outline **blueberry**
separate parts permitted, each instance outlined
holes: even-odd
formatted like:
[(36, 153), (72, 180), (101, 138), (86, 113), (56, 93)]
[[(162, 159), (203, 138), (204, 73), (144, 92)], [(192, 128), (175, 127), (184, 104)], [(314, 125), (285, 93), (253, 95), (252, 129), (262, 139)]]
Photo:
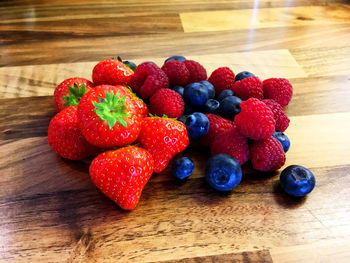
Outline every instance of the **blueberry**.
[(228, 89), (224, 90), (218, 95), (217, 100), (220, 102), (225, 98), (229, 96), (234, 96), (234, 92), (231, 90)]
[(290, 195), (298, 197), (301, 197), (306, 195), (312, 191), (315, 185), (315, 178), (312, 172), (308, 169), (304, 167), (297, 165), (291, 165), (286, 168), (281, 172), (280, 179), (280, 184), (283, 190)]
[(209, 158), (208, 162), (206, 163), (205, 174), (207, 182), (215, 189), (221, 191), (227, 191), (231, 190), (239, 184), (242, 178), (242, 172), (241, 167), (238, 161), (233, 157), (229, 155), (225, 154), (218, 154)]
[(174, 55), (176, 56), (172, 56), (166, 59), (164, 63), (166, 63), (168, 61), (173, 60), (177, 60), (182, 62), (186, 60), (186, 58), (182, 56)]
[(137, 67), (138, 66), (134, 63), (130, 61), (123, 61), (123, 64), (130, 68), (131, 70), (135, 71)]
[(289, 150), (290, 146), (290, 141), (288, 137), (282, 132), (275, 131), (272, 135), (274, 137), (281, 143), (285, 153), (286, 152)]
[(208, 99), (203, 108), (203, 111), (206, 113), (211, 113), (216, 114), (217, 111), (220, 105), (220, 103), (216, 100), (212, 99)]
[(187, 157), (182, 157), (173, 161), (172, 166), (172, 175), (179, 179), (184, 179), (190, 176), (193, 172), (194, 168), (194, 164), (192, 160)]
[(235, 96), (229, 96), (225, 98), (220, 102), (220, 105), (217, 112), (219, 113), (217, 114), (227, 119), (233, 120), (235, 116), (236, 115), (241, 111), (240, 106), (239, 106), (242, 101), (241, 99)]
[(183, 98), (184, 92), (184, 87), (180, 86), (174, 86), (170, 88), (175, 91), (181, 95)]
[(255, 76), (255, 75), (247, 71), (245, 71), (238, 73), (235, 77), (235, 81), (238, 81), (246, 78)]
[(209, 121), (207, 117), (202, 113), (198, 112), (195, 112), (194, 114), (188, 115), (185, 121), (185, 123), (189, 137), (196, 139), (200, 138), (204, 136), (208, 133), (209, 127)]
[(202, 106), (205, 104), (209, 97), (208, 90), (209, 89), (202, 84), (197, 82), (198, 83), (193, 83), (186, 86), (184, 92), (184, 97), (185, 101), (189, 103), (194, 106)]
[(177, 120), (183, 123), (185, 123), (185, 121), (187, 117), (187, 115), (183, 115)]
[(208, 88), (208, 93), (209, 99), (213, 99), (215, 96), (215, 91), (214, 86), (209, 82), (204, 80), (202, 81), (198, 82), (204, 85), (204, 86)]
[(185, 103), (184, 112), (185, 115), (188, 115), (193, 113), (197, 111), (198, 111), (197, 107), (195, 107), (188, 103)]

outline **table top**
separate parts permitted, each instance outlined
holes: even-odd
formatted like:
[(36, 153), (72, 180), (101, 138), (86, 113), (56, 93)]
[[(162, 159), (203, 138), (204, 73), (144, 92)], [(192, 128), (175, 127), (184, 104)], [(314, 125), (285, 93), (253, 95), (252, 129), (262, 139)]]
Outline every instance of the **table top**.
[[(290, 1), (217, 0), (209, 1), (149, 1), (143, 0), (101, 1), (83, 0), (75, 1), (3, 0), (0, 4), (0, 153), (0, 262), (275, 262), (349, 262), (350, 258), (350, 88), (350, 7), (345, 0), (323, 1), (302, 0)], [(184, 154), (195, 160), (195, 172), (185, 183), (178, 183), (171, 177), (169, 168), (160, 174), (152, 175), (135, 210), (128, 212), (122, 210), (99, 191), (93, 184), (88, 175), (89, 161), (70, 161), (62, 159), (51, 150), (47, 142), (47, 130), (50, 119), (55, 115), (52, 96), (54, 88), (64, 79), (75, 76), (90, 78), (92, 67), (100, 60), (118, 56), (138, 63), (151, 60), (161, 66), (165, 58), (174, 55), (183, 55), (204, 64), (209, 74), (219, 66), (228, 66), (236, 72), (247, 70), (253, 72), (261, 78), (282, 77), (290, 79), (294, 89), (294, 96), (286, 111), (292, 122), (286, 133), (291, 140), (291, 148), (287, 155), (286, 165), (299, 164), (309, 168), (316, 175), (317, 185), (313, 192), (305, 198), (292, 198), (283, 193), (279, 185), (279, 171), (268, 174), (254, 172), (246, 165), (242, 183), (227, 194), (218, 193), (211, 189), (204, 180), (204, 165), (210, 154), (207, 149), (191, 147), (185, 150)]]

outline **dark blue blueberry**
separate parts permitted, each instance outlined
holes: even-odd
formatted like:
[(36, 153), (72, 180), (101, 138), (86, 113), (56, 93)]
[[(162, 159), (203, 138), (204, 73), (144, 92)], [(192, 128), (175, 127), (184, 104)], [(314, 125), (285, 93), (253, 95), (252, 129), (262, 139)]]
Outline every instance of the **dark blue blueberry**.
[(240, 104), (242, 101), (241, 99), (235, 96), (229, 96), (225, 98), (220, 102), (220, 105), (217, 111), (219, 115), (227, 119), (233, 120), (235, 116), (236, 115), (241, 111)]
[(194, 164), (192, 160), (187, 157), (182, 157), (177, 159), (172, 162), (172, 175), (179, 179), (184, 179), (190, 176), (193, 172), (194, 168)]
[(186, 58), (182, 56), (179, 56), (175, 55), (177, 56), (172, 56), (166, 59), (164, 63), (166, 63), (168, 61), (173, 60), (177, 60), (182, 62), (186, 60)]
[(185, 123), (185, 121), (187, 117), (187, 115), (182, 115), (178, 120), (183, 123)]
[(184, 92), (184, 87), (180, 86), (174, 86), (170, 88), (175, 91), (181, 95), (183, 98)]
[(272, 135), (274, 137), (281, 143), (285, 153), (286, 152), (289, 150), (290, 146), (290, 141), (288, 137), (282, 132), (275, 131)]
[(224, 90), (218, 95), (217, 100), (220, 102), (225, 98), (229, 96), (234, 96), (234, 92), (231, 90), (228, 89)]
[(298, 197), (301, 197), (306, 195), (312, 191), (315, 185), (315, 178), (312, 172), (308, 169), (304, 167), (297, 165), (291, 165), (286, 168), (281, 172), (280, 179), (280, 184), (283, 190), (290, 195)]
[(209, 99), (213, 99), (215, 96), (215, 91), (214, 86), (209, 82), (204, 80), (202, 81), (198, 82), (204, 85), (204, 86), (208, 88), (208, 95)]
[(209, 97), (208, 90), (204, 85), (198, 82), (194, 83), (193, 83), (186, 86), (184, 92), (184, 97), (185, 101), (189, 103), (193, 106), (202, 106), (205, 104)]
[(204, 136), (208, 133), (209, 127), (209, 121), (207, 117), (202, 113), (198, 112), (195, 112), (195, 113), (188, 115), (184, 123), (186, 126), (189, 137), (196, 139), (200, 138)]
[(255, 76), (255, 75), (247, 71), (245, 71), (238, 73), (235, 77), (235, 81), (238, 81), (246, 78)]
[(123, 61), (123, 64), (127, 66), (134, 71), (136, 70), (137, 66), (136, 64), (130, 61)]
[(225, 154), (218, 154), (211, 157), (206, 164), (205, 173), (206, 179), (209, 184), (215, 189), (221, 191), (227, 191), (231, 190), (235, 187), (241, 182), (242, 176), (242, 172), (241, 167), (238, 161), (233, 157), (229, 155)]
[(203, 111), (206, 113), (211, 113), (216, 114), (218, 109), (220, 105), (220, 103), (216, 100), (212, 99), (208, 99), (203, 108)]
[(188, 115), (194, 113), (194, 112), (198, 111), (197, 107), (195, 107), (188, 103), (185, 103), (184, 111), (184, 115)]

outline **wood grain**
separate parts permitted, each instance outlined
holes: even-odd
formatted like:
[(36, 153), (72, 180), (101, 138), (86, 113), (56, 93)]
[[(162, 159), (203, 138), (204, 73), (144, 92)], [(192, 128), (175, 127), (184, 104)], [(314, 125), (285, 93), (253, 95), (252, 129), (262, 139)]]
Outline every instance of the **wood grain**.
[[(350, 142), (348, 134), (350, 119), (349, 59), (350, 35), (350, 10), (348, 1), (280, 0), (230, 0), (166, 1), (132, 0), (110, 1), (81, 0), (77, 1), (59, 0), (2, 0), (0, 6), (0, 262), (12, 263), (33, 262), (270, 262), (278, 263), (311, 262), (350, 262), (350, 224)], [(229, 193), (218, 193), (211, 189), (204, 180), (204, 165), (210, 156), (209, 149), (191, 146), (182, 153), (195, 161), (195, 171), (185, 183), (174, 180), (169, 167), (162, 173), (153, 175), (143, 191), (141, 200), (136, 209), (130, 212), (123, 211), (99, 191), (90, 180), (88, 172), (91, 159), (79, 162), (64, 160), (52, 151), (47, 142), (47, 130), (50, 120), (55, 114), (52, 95), (54, 87), (64, 79), (75, 76), (91, 78), (91, 70), (97, 61), (118, 55), (138, 63), (151, 60), (162, 66), (164, 59), (176, 53), (203, 63), (209, 74), (218, 67), (229, 66), (237, 73), (247, 69), (263, 79), (270, 77), (287, 77), (294, 86), (293, 98), (286, 111), (292, 122), (286, 133), (292, 141), (286, 164), (299, 164), (310, 168), (316, 177), (316, 189), (306, 198), (293, 198), (284, 194), (279, 185), (279, 171), (272, 173), (260, 173), (253, 170), (249, 163), (243, 166), (244, 175), (241, 183)]]
[(181, 54), (185, 56), (237, 52), (257, 50), (267, 50), (324, 47), (331, 50), (335, 47), (343, 47), (350, 45), (350, 26), (348, 23), (339, 25), (324, 25), (320, 31), (318, 26), (313, 26), (270, 28), (255, 29), (248, 31), (244, 30), (215, 32), (204, 32), (187, 34), (181, 33), (171, 33), (143, 35), (96, 37), (91, 43), (91, 38), (86, 37), (74, 38), (67, 40), (40, 38), (31, 39), (26, 41), (18, 41), (14, 38), (7, 44), (3, 44), (0, 66), (32, 65), (89, 61), (95, 61), (119, 55), (124, 58), (164, 57), (168, 57), (174, 54)]
[(198, 32), (230, 30), (257, 28), (263, 28), (280, 27), (285, 25), (292, 26), (317, 25), (330, 24), (335, 24), (350, 23), (350, 8), (345, 5), (329, 7), (319, 6), (286, 7), (282, 8), (275, 8), (259, 9), (257, 4), (254, 8), (243, 10), (227, 10), (217, 11), (180, 13), (181, 20), (185, 32)]
[[(54, 64), (35, 66), (21, 66), (0, 68), (0, 97), (5, 98), (39, 96), (52, 95), (55, 87), (62, 81), (73, 76), (77, 76), (91, 79), (92, 70), (97, 61), (95, 62), (71, 63)], [(205, 66), (209, 75), (218, 67), (215, 61), (220, 60), (222, 64), (231, 68), (236, 72), (240, 72), (248, 68), (262, 79), (270, 77), (272, 72), (280, 77), (290, 78), (293, 77), (306, 77), (307, 75), (288, 50), (276, 50), (272, 51), (262, 51), (204, 55), (188, 56), (188, 59), (199, 61)], [(167, 57), (145, 57), (142, 59), (129, 58), (138, 64), (146, 61), (153, 61), (161, 67)]]

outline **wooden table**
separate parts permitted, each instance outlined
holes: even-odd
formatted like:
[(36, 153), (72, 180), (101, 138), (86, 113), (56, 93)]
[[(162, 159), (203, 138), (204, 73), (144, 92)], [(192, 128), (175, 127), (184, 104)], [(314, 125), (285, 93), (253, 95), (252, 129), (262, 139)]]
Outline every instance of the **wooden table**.
[[(105, 1), (85, 0), (75, 1), (3, 0), (0, 4), (0, 99), (0, 262), (11, 262), (241, 262), (350, 262), (350, 7), (345, 0), (323, 1), (301, 0), (292, 1), (274, 0), (255, 1), (251, 0), (153, 1), (139, 0)], [(287, 110), (292, 123), (286, 133), (290, 137), (292, 146), (287, 155), (286, 165), (297, 164), (310, 168), (316, 176), (317, 186), (309, 196), (299, 199), (292, 198), (283, 193), (279, 186), (279, 174), (246, 173), (241, 184), (229, 194), (221, 194), (210, 189), (203, 178), (204, 163), (210, 154), (202, 149), (190, 148), (184, 152), (196, 161), (195, 172), (188, 181), (180, 185), (171, 177), (169, 169), (160, 174), (154, 174), (144, 190), (140, 203), (134, 211), (124, 212), (99, 192), (89, 179), (88, 171), (89, 163), (63, 160), (50, 149), (47, 142), (47, 127), (55, 112), (52, 101), (54, 87), (66, 78), (77, 76), (91, 78), (91, 69), (97, 61), (118, 55), (138, 63), (149, 59), (161, 65), (166, 57), (179, 54), (203, 63), (209, 74), (217, 67), (229, 65), (236, 73), (247, 69), (262, 78), (275, 77), (289, 78), (294, 87), (294, 97)]]

